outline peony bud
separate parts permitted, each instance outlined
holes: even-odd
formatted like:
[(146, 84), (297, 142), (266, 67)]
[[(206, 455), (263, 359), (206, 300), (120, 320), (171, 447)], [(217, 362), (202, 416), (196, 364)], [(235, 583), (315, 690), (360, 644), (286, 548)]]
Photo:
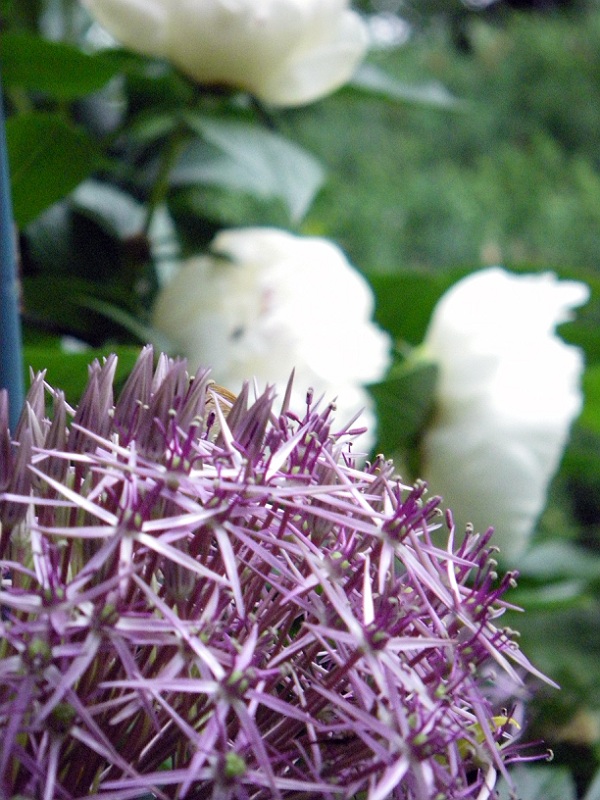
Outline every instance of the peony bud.
[[(338, 396), (337, 420), (347, 420), (364, 407), (370, 408), (370, 397), (362, 385), (382, 379), (389, 363), (390, 338), (372, 322), (373, 295), (366, 281), (349, 263), (340, 249), (324, 239), (296, 236), (280, 230), (265, 228), (248, 228), (222, 232), (214, 240), (211, 255), (191, 259), (159, 294), (153, 314), (153, 325), (171, 340), (175, 350), (186, 356), (194, 369), (201, 363), (212, 365), (214, 380), (236, 392), (248, 376), (254, 376), (261, 387), (266, 383), (275, 383), (283, 395), (291, 369), (295, 369), (296, 405), (301, 404), (309, 386), (315, 390), (315, 399), (325, 393), (327, 402)], [(368, 413), (360, 422), (370, 426), (374, 418)]]
[(426, 354), (439, 364), (440, 372), (437, 394), (437, 415), (424, 437), (422, 471), (432, 491), (443, 496), (460, 525), (470, 521), (482, 532), (491, 524), (496, 530), (495, 540), (505, 558), (512, 560), (524, 550), (545, 504), (549, 484), (558, 467), (572, 423), (582, 408), (581, 376), (584, 364), (580, 350), (563, 342), (554, 332), (557, 325), (572, 318), (571, 310), (587, 301), (590, 289), (580, 282), (558, 281), (553, 274), (513, 275), (497, 267), (472, 274), (447, 291), (435, 309), (425, 340)]
[(366, 52), (368, 35), (366, 26), (359, 15), (349, 9), (347, 0), (192, 0), (81, 0), (92, 15), (125, 45), (142, 54), (168, 59), (192, 79), (202, 84), (227, 86), (248, 91), (263, 101), (278, 106), (297, 106), (309, 103), (334, 91), (348, 81)]

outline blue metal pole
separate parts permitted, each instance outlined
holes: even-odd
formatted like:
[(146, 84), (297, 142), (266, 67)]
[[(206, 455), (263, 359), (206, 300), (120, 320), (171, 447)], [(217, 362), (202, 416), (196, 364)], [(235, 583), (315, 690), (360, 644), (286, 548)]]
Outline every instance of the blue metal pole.
[(0, 388), (7, 388), (9, 396), (9, 414), (11, 430), (14, 432), (24, 399), (22, 337), (19, 310), (19, 286), (16, 259), (16, 231), (13, 218), (10, 188), (9, 171), (2, 89), (0, 84)]

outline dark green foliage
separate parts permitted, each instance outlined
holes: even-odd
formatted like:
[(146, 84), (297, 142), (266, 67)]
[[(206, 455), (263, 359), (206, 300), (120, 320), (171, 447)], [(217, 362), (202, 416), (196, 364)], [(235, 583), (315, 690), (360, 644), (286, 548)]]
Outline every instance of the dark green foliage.
[(467, 29), (471, 50), (467, 53), (456, 51), (449, 29), (439, 26), (417, 35), (402, 49), (379, 56), (380, 65), (404, 81), (438, 79), (462, 102), (452, 109), (415, 104), (384, 104), (375, 99), (348, 97), (349, 89), (289, 119), (298, 139), (320, 154), (330, 170), (330, 179), (312, 209), (308, 225), (340, 240), (357, 263), (367, 270), (392, 271), (407, 269), (445, 270), (461, 264), (472, 266), (498, 262), (549, 267), (579, 266), (596, 269), (600, 250), (600, 151), (598, 139), (600, 116), (600, 14), (589, 11), (584, 17), (513, 15), (504, 26), (492, 26), (473, 16)]

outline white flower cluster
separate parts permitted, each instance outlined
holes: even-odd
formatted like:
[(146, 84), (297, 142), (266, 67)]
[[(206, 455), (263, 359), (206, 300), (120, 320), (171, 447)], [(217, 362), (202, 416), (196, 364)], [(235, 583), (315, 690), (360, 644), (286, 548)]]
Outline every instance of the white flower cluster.
[[(423, 438), (423, 474), (433, 491), (442, 495), (461, 525), (469, 521), (479, 530), (495, 525), (497, 541), (512, 560), (524, 549), (545, 503), (548, 487), (560, 460), (572, 422), (581, 409), (582, 355), (557, 337), (554, 329), (589, 297), (586, 285), (558, 280), (552, 274), (517, 276), (496, 268), (473, 274), (448, 291), (436, 308), (424, 343), (428, 356), (440, 365), (436, 416)], [(310, 387), (329, 400), (338, 397), (338, 421), (347, 421), (363, 406), (368, 411), (361, 421), (372, 429), (358, 444), (367, 450), (373, 443), (374, 419), (365, 383), (380, 381), (389, 366), (390, 338), (372, 323), (373, 299), (370, 288), (337, 247), (323, 239), (302, 237), (267, 228), (225, 231), (215, 238), (211, 254), (188, 261), (158, 296), (153, 323), (191, 363), (211, 365), (216, 380), (235, 392), (252, 375), (260, 384), (276, 383), (281, 391), (294, 367), (298, 393)], [(348, 0), (81, 0), (93, 16), (125, 45), (142, 54), (168, 59), (196, 82), (247, 91), (274, 106), (300, 106), (322, 97), (347, 83), (366, 51), (369, 37), (366, 23), (350, 9)]]
[(511, 561), (523, 551), (546, 501), (547, 489), (560, 461), (572, 423), (582, 408), (581, 376), (583, 369), (583, 356), (577, 348), (566, 344), (554, 333), (557, 325), (572, 318), (572, 310), (586, 302), (590, 290), (582, 283), (557, 280), (553, 274), (515, 275), (496, 267), (474, 273), (451, 288), (436, 306), (425, 340), (425, 352), (441, 369), (437, 389), (437, 413), (423, 440), (423, 474), (433, 492), (441, 494), (461, 525), (471, 521), (477, 530), (484, 531), (492, 524), (496, 530), (495, 542)]
[(349, 0), (199, 0), (81, 0), (87, 9), (114, 37), (136, 52), (169, 60), (190, 77), (201, 84), (226, 86), (247, 91), (269, 104), (292, 107), (309, 103), (334, 91), (348, 81), (365, 54), (368, 43), (368, 29), (359, 15), (349, 9)]
[(389, 364), (390, 338), (372, 322), (374, 303), (371, 288), (338, 247), (323, 238), (296, 236), (281, 230), (266, 228), (248, 228), (221, 232), (212, 243), (211, 254), (189, 260), (159, 294), (153, 314), (154, 327), (169, 338), (175, 350), (188, 358), (192, 369), (201, 364), (210, 365), (215, 381), (236, 392), (245, 380), (254, 376), (262, 389), (265, 383), (275, 383), (282, 393), (293, 367), (295, 371), (296, 407), (301, 407), (309, 387), (328, 401), (337, 398), (336, 420), (343, 424), (364, 407), (367, 411), (358, 424), (368, 426), (372, 433), (358, 442), (360, 449), (374, 445), (375, 422), (365, 384), (381, 380)]

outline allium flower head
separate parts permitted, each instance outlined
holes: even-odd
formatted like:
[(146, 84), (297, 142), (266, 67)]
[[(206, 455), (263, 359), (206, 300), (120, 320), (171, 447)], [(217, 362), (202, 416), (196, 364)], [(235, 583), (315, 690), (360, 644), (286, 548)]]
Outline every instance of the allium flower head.
[[(155, 369), (152, 350), (146, 347), (115, 405), (112, 392), (115, 357), (91, 365), (89, 383), (76, 412), (38, 375), (14, 437), (8, 437), (5, 402), (0, 403), (0, 445), (4, 467), (0, 479), (0, 607), (0, 796), (45, 800), (171, 798), (253, 799), (297, 798), (421, 800), (493, 797), (495, 779), (517, 755), (512, 712), (493, 707), (487, 688), (506, 675), (517, 681), (530, 666), (506, 631), (496, 626), (512, 576), (497, 580), (486, 537), (469, 536), (455, 546), (452, 521), (445, 550), (432, 545), (429, 532), (443, 523), (421, 485), (406, 488), (393, 477), (391, 464), (380, 459), (362, 470), (355, 466), (329, 407), (291, 410), (285, 397), (280, 411), (271, 389), (251, 401), (247, 386), (230, 409), (211, 385), (206, 369), (189, 376), (184, 363), (161, 356)], [(54, 402), (53, 422), (43, 416), (48, 393)]]
[(587, 301), (589, 288), (580, 282), (558, 280), (553, 274), (515, 275), (496, 267), (476, 272), (454, 285), (437, 304), (424, 343), (426, 354), (438, 364), (437, 413), (424, 438), (422, 471), (432, 490), (441, 494), (462, 524), (470, 522), (480, 531), (493, 524), (502, 555), (513, 563), (526, 546), (546, 500), (548, 485), (556, 470), (568, 438), (570, 426), (581, 410), (583, 358), (579, 349), (567, 344), (555, 333), (556, 326), (572, 318), (572, 310)]
[(311, 102), (336, 90), (349, 80), (366, 52), (368, 39), (367, 28), (359, 15), (350, 9), (346, 0), (81, 0), (91, 13), (116, 37), (127, 46), (140, 53), (169, 59), (187, 75), (202, 84), (222, 85), (249, 91), (260, 99), (277, 106), (298, 106)]
[[(187, 357), (193, 369), (203, 362), (215, 365), (213, 375), (217, 382), (238, 392), (246, 378), (255, 377), (261, 386), (273, 382), (283, 392), (292, 368), (297, 378), (294, 405), (304, 402), (302, 392), (310, 385), (318, 396), (324, 393), (330, 398), (336, 398), (338, 418), (348, 418), (364, 409), (368, 429), (376, 427), (372, 404), (364, 385), (381, 380), (390, 362), (390, 337), (373, 322), (374, 298), (370, 286), (335, 244), (323, 238), (298, 236), (275, 228), (243, 228), (223, 231), (213, 241), (210, 254), (186, 261), (177, 275), (159, 293), (153, 313), (153, 325), (172, 342), (176, 352)], [(372, 436), (363, 437), (359, 445), (363, 450), (374, 444)]]

